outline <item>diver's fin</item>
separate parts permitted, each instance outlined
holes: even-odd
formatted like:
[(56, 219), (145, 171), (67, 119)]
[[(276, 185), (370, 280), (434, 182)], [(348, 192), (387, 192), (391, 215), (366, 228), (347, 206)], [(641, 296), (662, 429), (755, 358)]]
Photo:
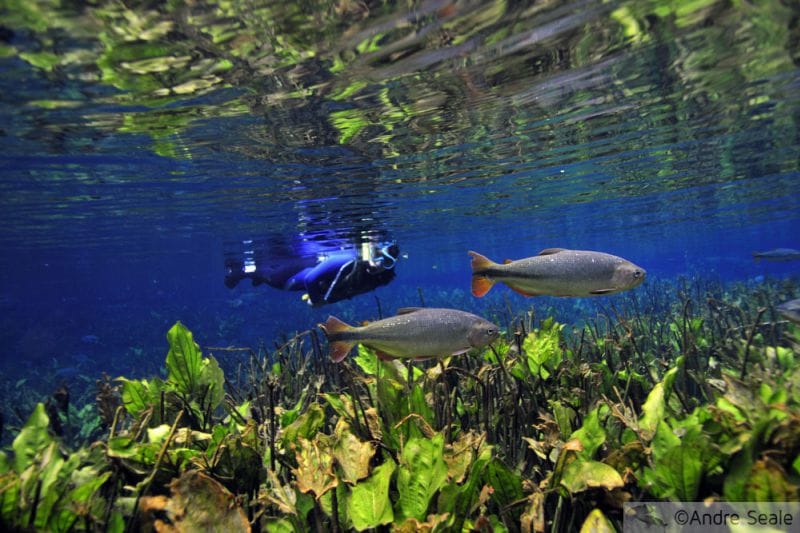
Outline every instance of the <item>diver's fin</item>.
[(329, 342), (330, 355), (333, 362), (338, 363), (345, 359), (356, 343), (351, 340), (335, 340), (336, 335), (354, 329), (344, 322), (333, 316), (329, 316), (325, 324), (319, 324), (326, 336)]
[(231, 289), (235, 287), (243, 277), (237, 275), (229, 274), (224, 277), (224, 283), (227, 288)]
[(604, 289), (597, 289), (590, 291), (590, 294), (597, 295), (601, 295), (610, 293), (615, 292), (616, 289), (612, 288), (608, 288)]
[(225, 262), (225, 272), (224, 282), (225, 286), (232, 289), (243, 279), (247, 277), (244, 273), (242, 263), (233, 259), (227, 259)]
[(551, 255), (560, 252), (565, 251), (565, 249), (561, 248), (547, 248), (540, 251), (539, 256), (546, 255)]
[(404, 307), (402, 308), (398, 308), (396, 312), (396, 315), (402, 315), (412, 313), (424, 308), (420, 307)]

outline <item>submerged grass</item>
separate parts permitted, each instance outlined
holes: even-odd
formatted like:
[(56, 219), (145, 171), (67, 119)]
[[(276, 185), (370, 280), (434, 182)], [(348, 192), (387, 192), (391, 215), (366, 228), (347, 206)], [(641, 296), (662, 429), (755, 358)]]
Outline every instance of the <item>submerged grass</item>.
[(306, 331), (268, 348), (236, 349), (244, 362), (224, 373), (214, 356), (229, 356), (230, 348), (207, 348), (205, 357), (189, 331), (179, 322), (169, 330), (165, 378), (97, 380), (96, 406), (83, 415), (70, 414), (62, 392), (37, 405), (0, 458), (0, 527), (55, 531), (205, 530), (214, 527), (230, 531), (332, 531), (382, 528), (397, 531), (568, 531), (591, 525), (621, 529), (623, 502), (649, 500), (796, 501), (800, 474), (800, 328), (779, 319), (774, 306), (799, 294), (793, 281), (733, 286), (688, 281), (677, 284), (653, 284), (615, 300), (583, 323), (570, 327), (528, 311), (516, 316), (508, 305), (488, 313), (507, 326), (502, 340), (483, 352), (426, 364), (381, 361), (366, 348), (340, 366), (329, 362), (317, 331)]

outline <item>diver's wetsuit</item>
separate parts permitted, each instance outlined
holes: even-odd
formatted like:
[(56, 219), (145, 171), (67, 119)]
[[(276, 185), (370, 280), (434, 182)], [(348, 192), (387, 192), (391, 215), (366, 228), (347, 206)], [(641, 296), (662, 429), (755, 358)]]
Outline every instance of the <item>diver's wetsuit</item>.
[(327, 255), (321, 262), (316, 258), (287, 258), (268, 262), (266, 267), (262, 267), (263, 263), (253, 262), (248, 273), (243, 262), (230, 259), (226, 260), (225, 285), (232, 289), (241, 279), (250, 278), (254, 285), (265, 283), (276, 288), (287, 290), (305, 290), (308, 296), (308, 303), (314, 306), (319, 306), (351, 298), (387, 284), (395, 278), (394, 268), (399, 252), (397, 244), (392, 243), (381, 248), (373, 261), (363, 259), (354, 251), (337, 251)]

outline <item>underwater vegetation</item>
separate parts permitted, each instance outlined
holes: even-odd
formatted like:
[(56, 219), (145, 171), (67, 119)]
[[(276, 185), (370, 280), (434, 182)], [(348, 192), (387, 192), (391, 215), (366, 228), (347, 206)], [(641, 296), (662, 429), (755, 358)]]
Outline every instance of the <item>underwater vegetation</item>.
[[(87, 408), (97, 428), (88, 440), (74, 429), (91, 417), (73, 415), (64, 404), (66, 389), (37, 404), (23, 422), (6, 420), (3, 431), (14, 433), (13, 443), (0, 453), (0, 528), (37, 531), (200, 531), (330, 531), (378, 529), (397, 531), (526, 531), (621, 530), (625, 501), (665, 500), (794, 501), (800, 499), (800, 327), (780, 317), (775, 306), (798, 296), (798, 284), (790, 280), (757, 285), (704, 283), (650, 284), (578, 325), (562, 324), (529, 311), (515, 316), (487, 316), (506, 328), (491, 346), (437, 362), (385, 361), (364, 346), (339, 365), (329, 360), (320, 331), (308, 330), (272, 347), (201, 350), (190, 330), (179, 322), (168, 330), (164, 377), (98, 379), (95, 404)], [(225, 371), (218, 360), (244, 356)]]

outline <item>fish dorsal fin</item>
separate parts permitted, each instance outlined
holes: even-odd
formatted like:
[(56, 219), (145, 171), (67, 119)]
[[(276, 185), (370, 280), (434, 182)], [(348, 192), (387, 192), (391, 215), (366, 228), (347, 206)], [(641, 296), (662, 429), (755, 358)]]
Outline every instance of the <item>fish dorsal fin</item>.
[(397, 309), (396, 315), (403, 315), (412, 313), (420, 310), (424, 308), (421, 307), (405, 307)]
[(505, 259), (503, 263), (504, 264), (508, 264), (513, 262), (513, 260), (511, 259)]
[(562, 248), (546, 248), (541, 251), (538, 255), (540, 256), (549, 255), (555, 254), (566, 250)]

